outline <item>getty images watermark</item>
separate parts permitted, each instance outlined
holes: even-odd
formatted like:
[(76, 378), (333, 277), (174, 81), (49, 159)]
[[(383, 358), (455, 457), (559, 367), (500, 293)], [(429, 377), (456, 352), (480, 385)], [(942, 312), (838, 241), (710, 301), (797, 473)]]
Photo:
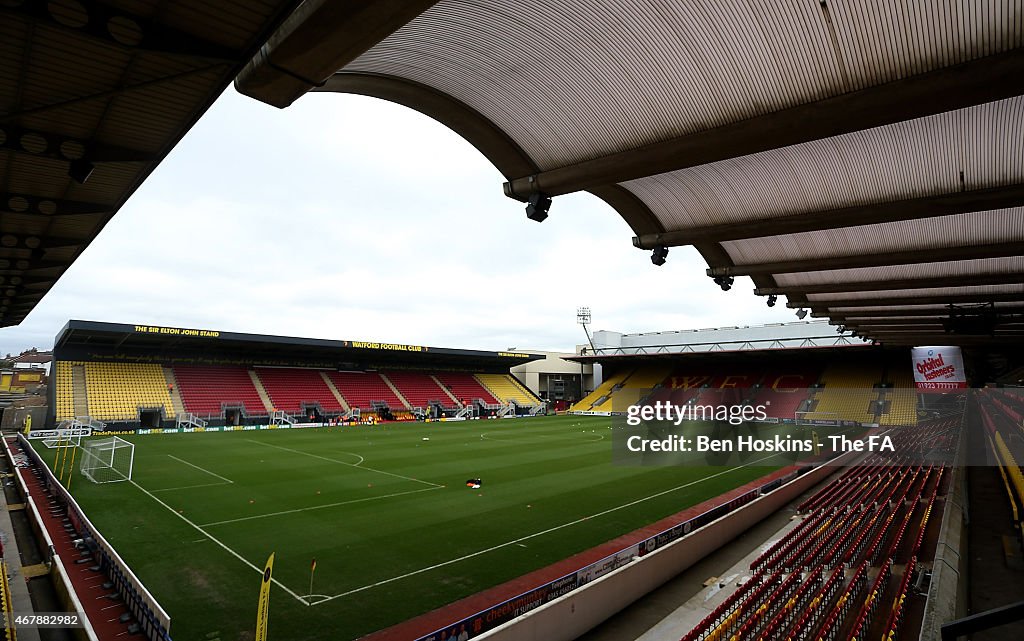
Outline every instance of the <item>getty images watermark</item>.
[[(850, 456), (875, 456), (880, 463), (904, 464), (908, 461), (923, 463), (944, 463), (950, 454), (963, 420), (954, 407), (919, 415), (911, 408), (905, 425), (884, 424), (881, 418), (890, 407), (877, 401), (879, 390), (851, 390), (843, 396), (857, 403), (863, 398), (863, 412), (841, 414), (826, 409), (810, 410), (805, 402), (773, 407), (770, 403), (710, 403), (657, 400), (616, 408), (612, 420), (613, 462), (629, 465), (688, 465), (721, 466), (750, 465), (779, 466), (800, 463), (818, 464), (849, 461)], [(803, 390), (802, 397), (813, 390)]]

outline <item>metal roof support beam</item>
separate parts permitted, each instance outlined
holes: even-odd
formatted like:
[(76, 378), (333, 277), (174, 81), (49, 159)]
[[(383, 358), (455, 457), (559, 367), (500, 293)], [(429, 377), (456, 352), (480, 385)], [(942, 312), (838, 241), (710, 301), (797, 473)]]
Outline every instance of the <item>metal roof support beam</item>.
[[(78, 0), (71, 4), (79, 6), (63, 8), (61, 3), (55, 3), (44, 0), (25, 0), (13, 6), (0, 5), (0, 14), (16, 15), (49, 27), (92, 38), (110, 45), (128, 50), (143, 50), (183, 56), (218, 60), (228, 63), (237, 63), (242, 53), (205, 40), (186, 32), (163, 25), (149, 19), (91, 0)], [(75, 9), (85, 10), (81, 16)]]
[(26, 271), (41, 269), (63, 268), (68, 266), (68, 262), (58, 261), (51, 261), (34, 259), (1, 257), (0, 260), (0, 274), (17, 276)]
[(894, 298), (889, 297), (885, 298), (852, 299), (848, 300), (838, 299), (818, 300), (802, 302), (788, 302), (787, 307), (792, 309), (809, 308), (817, 312), (827, 313), (831, 308), (864, 307), (890, 307), (894, 309), (901, 309), (908, 306), (923, 305), (940, 305), (997, 302), (1024, 302), (1024, 292), (1017, 293), (991, 293), (944, 295), (930, 295)]
[(519, 178), (505, 184), (505, 195), (515, 198), (539, 191), (552, 196), (584, 190), (598, 185), (621, 182), (871, 128), (991, 102), (1024, 93), (1024, 48), (986, 57), (787, 109), (708, 130), (663, 141)]
[(236, 79), (235, 86), (240, 93), (280, 108), (286, 107), (313, 88), (321, 85), (336, 72), (435, 4), (437, 0), (352, 0), (348, 2), (333, 2), (329, 0), (309, 0), (300, 5), (270, 37)]
[(872, 254), (861, 254), (846, 256), (774, 262), (733, 266), (720, 266), (707, 269), (707, 275), (713, 277), (764, 274), (778, 274), (898, 265), (933, 263), (952, 261), (985, 259), (1024, 255), (1024, 240), (962, 247), (947, 247)]
[[(924, 278), (865, 281), (857, 281), (837, 283), (827, 283), (764, 288), (757, 288), (753, 291), (757, 296), (794, 294), (812, 294), (894, 290), (909, 289), (951, 287), (951, 277), (922, 277)], [(1013, 272), (967, 276), (963, 277), (963, 285), (970, 286), (1017, 284), (1024, 282), (1024, 272)], [(898, 305), (903, 303), (902, 298), (893, 302)], [(819, 306), (817, 302), (812, 302), (812, 306)]]
[[(946, 307), (940, 309), (927, 309), (923, 310), (905, 309), (898, 309), (878, 311), (846, 312), (838, 314), (830, 315), (830, 324), (835, 325), (862, 322), (870, 322), (874, 320), (883, 321), (887, 319), (917, 319), (925, 317), (948, 317), (952, 312), (963, 313), (968, 313), (972, 312), (972, 307), (957, 307), (953, 309)], [(998, 315), (1015, 314), (1024, 314), (1024, 304), (994, 308), (988, 307), (977, 307), (978, 311), (988, 310)]]
[(671, 246), (746, 239), (826, 230), (984, 211), (1024, 205), (1024, 184), (1013, 184), (998, 187), (922, 197), (891, 202), (779, 216), (768, 219), (699, 227), (659, 234), (650, 234), (634, 237), (633, 245), (641, 249), (660, 245)]

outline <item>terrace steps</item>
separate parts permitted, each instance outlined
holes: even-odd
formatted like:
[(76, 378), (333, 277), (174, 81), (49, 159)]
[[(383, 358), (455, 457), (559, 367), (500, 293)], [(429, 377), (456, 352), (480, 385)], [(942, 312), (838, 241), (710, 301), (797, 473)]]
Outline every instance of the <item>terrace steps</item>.
[(351, 411), (351, 408), (344, 397), (339, 391), (325, 371), (321, 371), (320, 374), (333, 396), (337, 399), (339, 403), (346, 412)]
[(264, 405), (264, 409), (268, 415), (273, 411), (274, 407), (272, 402), (258, 375), (255, 371), (251, 369), (247, 371)]

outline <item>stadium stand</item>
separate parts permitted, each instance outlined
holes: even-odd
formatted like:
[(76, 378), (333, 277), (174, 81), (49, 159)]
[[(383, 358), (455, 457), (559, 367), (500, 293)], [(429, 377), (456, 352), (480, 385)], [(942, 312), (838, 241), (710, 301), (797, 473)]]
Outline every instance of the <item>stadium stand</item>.
[(461, 401), (466, 405), (478, 399), (482, 400), (486, 405), (496, 405), (501, 403), (471, 373), (445, 372), (434, 375), (444, 385)]
[(534, 406), (541, 402), (536, 396), (511, 375), (503, 374), (476, 374), (477, 380), (487, 388), (493, 395), (505, 404), (513, 402), (520, 406)]
[(310, 411), (309, 406), (313, 404), (319, 405), (320, 411), (330, 414), (342, 413), (344, 409), (322, 378), (319, 370), (294, 368), (256, 368), (256, 372), (275, 408), (292, 414), (303, 415)]
[(72, 363), (67, 361), (61, 361), (56, 363), (54, 379), (57, 388), (56, 395), (56, 412), (55, 416), (58, 421), (75, 418), (73, 390)]
[(872, 402), (878, 399), (880, 390), (874, 386), (882, 381), (882, 373), (880, 369), (866, 364), (837, 363), (826, 368), (820, 380), (822, 388), (815, 396), (816, 403), (811, 407), (816, 418), (825, 418), (833, 415), (848, 420), (864, 423), (875, 423), (876, 416), (872, 409)]
[(426, 408), (432, 405), (439, 405), (444, 408), (453, 408), (457, 405), (446, 392), (431, 375), (423, 372), (409, 371), (390, 371), (382, 373), (398, 390), (410, 405), (414, 407)]
[(94, 362), (86, 362), (84, 366), (86, 382), (88, 390), (88, 407), (89, 415), (100, 420), (134, 420), (138, 418), (140, 408), (162, 410), (164, 418), (173, 418), (175, 414), (162, 366), (150, 364)]
[(811, 387), (817, 382), (820, 372), (817, 368), (804, 366), (804, 368), (794, 367), (784, 371), (776, 370), (764, 374), (754, 394), (747, 403), (754, 406), (765, 405), (767, 416), (777, 418), (793, 418), (808, 399)]
[(383, 403), (393, 410), (403, 411), (409, 409), (381, 377), (378, 372), (330, 371), (328, 377), (351, 407), (366, 411), (375, 410), (374, 403)]
[(180, 394), (186, 410), (194, 414), (205, 417), (220, 417), (225, 406), (243, 406), (246, 414), (250, 416), (266, 415), (268, 411), (247, 370), (238, 367), (192, 366), (175, 366), (173, 370)]
[(905, 367), (890, 367), (886, 375), (887, 382), (892, 385), (886, 392), (886, 410), (879, 419), (880, 425), (916, 425), (918, 396), (912, 374)]
[(627, 369), (611, 375), (607, 378), (591, 392), (571, 407), (569, 411), (593, 411), (594, 405), (602, 405), (605, 399), (611, 395), (633, 372), (633, 369)]
[(593, 406), (591, 410), (605, 412), (616, 411), (629, 405), (634, 404), (651, 395), (651, 390), (663, 383), (671, 371), (671, 367), (661, 366), (645, 366), (632, 371), (621, 383), (619, 389), (614, 391), (601, 403)]
[[(930, 518), (937, 507), (945, 467), (890, 460), (874, 454), (860, 464), (850, 468), (798, 506), (802, 521), (750, 563), (751, 577), (686, 635), (681, 641), (701, 641), (799, 639), (832, 640), (870, 639), (897, 640), (904, 625), (917, 562), (924, 550)], [(899, 440), (898, 452), (908, 451), (905, 446), (940, 446), (934, 435), (954, 425), (955, 417), (930, 422), (927, 429), (901, 432), (892, 438)], [(845, 570), (856, 568), (849, 576)]]

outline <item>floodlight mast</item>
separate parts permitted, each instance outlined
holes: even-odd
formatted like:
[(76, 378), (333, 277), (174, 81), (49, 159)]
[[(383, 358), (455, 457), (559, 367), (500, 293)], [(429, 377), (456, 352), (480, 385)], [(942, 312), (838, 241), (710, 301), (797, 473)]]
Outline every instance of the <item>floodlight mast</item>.
[(592, 318), (590, 309), (587, 305), (582, 307), (578, 307), (577, 312), (577, 323), (583, 327), (592, 351), (596, 352), (591, 336), (587, 327), (591, 322)]

